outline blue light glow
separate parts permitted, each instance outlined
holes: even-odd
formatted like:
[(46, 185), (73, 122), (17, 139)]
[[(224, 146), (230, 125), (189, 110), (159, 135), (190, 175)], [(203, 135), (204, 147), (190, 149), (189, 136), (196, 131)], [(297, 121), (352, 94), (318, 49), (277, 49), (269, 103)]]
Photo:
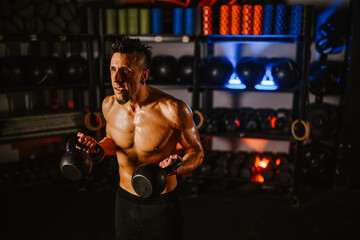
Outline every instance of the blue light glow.
[(276, 90), (278, 87), (275, 85), (268, 85), (256, 84), (255, 87), (255, 89), (262, 90)]
[(227, 82), (230, 84), (241, 84), (241, 83), (240, 79), (231, 79)]
[(227, 84), (224, 85), (225, 88), (232, 89), (245, 89), (246, 87), (245, 85), (241, 83), (241, 81), (238, 76), (234, 73), (233, 73), (231, 77), (230, 78), (230, 79)]
[(271, 71), (272, 67), (271, 64), (268, 64), (266, 67), (265, 75), (264, 75), (262, 80), (260, 84), (256, 84), (255, 87), (255, 89), (262, 90), (274, 90), (278, 89), (278, 86), (274, 83), (273, 78)]

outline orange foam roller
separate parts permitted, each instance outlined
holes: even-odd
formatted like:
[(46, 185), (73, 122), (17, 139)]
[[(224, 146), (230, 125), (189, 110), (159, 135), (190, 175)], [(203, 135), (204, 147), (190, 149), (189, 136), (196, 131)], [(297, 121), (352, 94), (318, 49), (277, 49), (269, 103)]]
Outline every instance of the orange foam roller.
[(253, 19), (253, 33), (254, 35), (258, 35), (262, 34), (262, 30), (263, 12), (263, 6), (261, 5), (256, 5), (254, 6)]
[(212, 13), (212, 8), (209, 6), (204, 6), (202, 9), (202, 21), (203, 25), (202, 30), (204, 35), (211, 35), (213, 33), (212, 30), (212, 20), (213, 18)]
[(241, 34), (245, 35), (249, 35), (252, 34), (252, 29), (253, 29), (252, 25), (253, 19), (253, 7), (252, 5), (245, 4), (242, 8), (242, 15)]
[(231, 8), (231, 26), (230, 33), (233, 35), (238, 35), (240, 34), (241, 26), (241, 6), (239, 5), (232, 5)]
[(221, 35), (225, 35), (230, 34), (230, 6), (226, 5), (222, 5), (220, 8), (220, 19), (219, 28), (219, 32)]

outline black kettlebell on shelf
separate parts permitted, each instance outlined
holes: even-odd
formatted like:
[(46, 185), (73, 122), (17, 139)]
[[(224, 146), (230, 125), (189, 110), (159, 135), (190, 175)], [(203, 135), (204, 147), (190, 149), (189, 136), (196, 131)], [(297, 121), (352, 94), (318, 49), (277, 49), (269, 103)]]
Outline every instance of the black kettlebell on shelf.
[(276, 115), (276, 111), (272, 109), (266, 108), (260, 108), (256, 109), (256, 116), (258, 120), (260, 129), (264, 131), (265, 131), (269, 130), (273, 128), (273, 122)]
[(290, 133), (291, 129), (291, 124), (292, 120), (291, 111), (290, 109), (281, 108), (277, 110), (276, 113), (275, 129), (285, 134)]
[(64, 81), (67, 83), (85, 83), (88, 76), (88, 71), (87, 60), (81, 56), (79, 55), (74, 55), (67, 58), (65, 59), (63, 63), (64, 64), (63, 69), (64, 67)]
[(25, 60), (26, 58), (22, 56), (8, 56), (3, 59), (2, 64), (2, 68), (1, 77), (2, 85), (7, 86), (20, 86), (24, 85), (25, 71)]
[(307, 111), (307, 115), (310, 125), (310, 135), (312, 139), (328, 139), (334, 136), (337, 130), (338, 118), (337, 109), (334, 105), (326, 103), (311, 103)]
[(332, 94), (339, 94), (341, 91), (343, 86), (343, 82), (345, 78), (343, 71), (344, 66), (344, 62), (336, 61), (315, 61), (310, 64), (309, 83), (309, 88), (311, 92), (319, 96), (322, 96)]
[(97, 163), (103, 160), (105, 156), (104, 150), (101, 146), (97, 144), (95, 148), (96, 153), (86, 153), (86, 152), (76, 148), (76, 144), (78, 141), (79, 137), (75, 136), (69, 139), (66, 144), (66, 153), (62, 157), (60, 163), (60, 170), (64, 177), (70, 180), (75, 181), (79, 180), (83, 178), (91, 173), (93, 164)]
[(174, 171), (181, 166), (182, 162), (182, 158), (177, 158), (168, 166), (162, 169), (158, 164), (150, 163), (146, 163), (142, 164), (138, 167), (137, 167), (132, 176), (131, 182), (133, 187), (135, 191), (140, 197), (147, 198), (160, 195), (164, 190), (166, 186), (166, 176), (170, 173)]

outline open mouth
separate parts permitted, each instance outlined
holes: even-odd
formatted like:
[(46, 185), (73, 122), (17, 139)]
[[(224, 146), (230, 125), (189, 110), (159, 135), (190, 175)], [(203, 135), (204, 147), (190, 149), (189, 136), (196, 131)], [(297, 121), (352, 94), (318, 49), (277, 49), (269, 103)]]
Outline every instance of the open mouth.
[(125, 87), (114, 87), (114, 90), (119, 93), (121, 93), (127, 90), (126, 89)]

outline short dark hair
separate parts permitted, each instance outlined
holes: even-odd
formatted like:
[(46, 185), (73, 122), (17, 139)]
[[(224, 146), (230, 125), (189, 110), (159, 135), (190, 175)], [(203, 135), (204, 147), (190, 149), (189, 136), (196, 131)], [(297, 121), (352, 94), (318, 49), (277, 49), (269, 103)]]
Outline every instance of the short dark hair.
[(152, 47), (146, 44), (141, 42), (139, 38), (135, 38), (124, 37), (117, 39), (111, 44), (112, 55), (115, 53), (123, 53), (127, 54), (129, 53), (136, 52), (145, 56), (145, 65), (146, 69), (150, 69), (150, 66), (152, 54)]

